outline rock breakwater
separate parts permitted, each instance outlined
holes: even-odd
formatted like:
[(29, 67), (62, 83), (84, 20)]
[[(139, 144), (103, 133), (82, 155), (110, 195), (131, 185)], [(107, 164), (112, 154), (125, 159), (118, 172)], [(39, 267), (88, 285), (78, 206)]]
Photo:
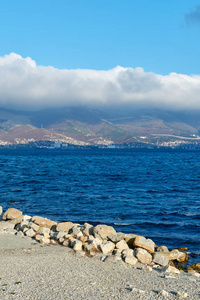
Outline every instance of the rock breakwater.
[(9, 208), (5, 213), (0, 205), (0, 234), (9, 234), (25, 236), (35, 239), (38, 243), (55, 245), (59, 244), (71, 248), (82, 256), (87, 256), (92, 257), (101, 254), (101, 260), (114, 262), (123, 261), (129, 265), (134, 266), (138, 263), (141, 263), (147, 266), (149, 271), (153, 269), (159, 268), (163, 270), (167, 273), (172, 273), (177, 274), (181, 272), (186, 271), (190, 273), (194, 273), (199, 276), (200, 270), (199, 263), (193, 265), (184, 269), (180, 267), (176, 267), (178, 263), (184, 262), (188, 260), (188, 256), (185, 248), (174, 249), (170, 250), (165, 246), (158, 246), (150, 239), (133, 234), (126, 234), (122, 232), (117, 232), (113, 227), (103, 224), (94, 226), (85, 222), (83, 225), (70, 222), (56, 222), (40, 216), (32, 216), (25, 215), (20, 211), (14, 208)]

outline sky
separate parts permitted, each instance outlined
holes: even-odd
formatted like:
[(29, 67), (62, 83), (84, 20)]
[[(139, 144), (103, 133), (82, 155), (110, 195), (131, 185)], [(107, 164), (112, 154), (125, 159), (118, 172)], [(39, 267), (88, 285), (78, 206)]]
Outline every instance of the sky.
[(70, 0), (7, 0), (0, 2), (0, 106), (24, 109), (39, 109), (47, 107), (74, 105), (105, 106), (138, 106), (180, 110), (181, 109), (200, 109), (200, 34), (200, 1), (194, 0), (170, 0), (166, 1), (154, 0)]

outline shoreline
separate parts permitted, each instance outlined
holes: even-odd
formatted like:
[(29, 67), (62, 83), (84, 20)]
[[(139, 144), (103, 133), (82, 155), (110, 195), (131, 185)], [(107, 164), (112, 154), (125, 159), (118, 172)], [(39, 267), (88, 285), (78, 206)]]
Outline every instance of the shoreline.
[[(157, 247), (151, 240), (144, 237), (116, 232), (113, 227), (101, 224), (94, 227), (87, 223), (83, 225), (66, 222), (57, 223), (45, 218), (36, 216), (32, 217), (24, 215), (16, 209), (9, 209), (3, 214), (3, 219), (0, 223), (0, 237), (1, 281), (0, 296), (4, 299), (31, 299), (31, 293), (36, 293), (34, 299), (134, 299), (174, 299), (200, 299), (200, 274), (195, 270), (191, 269), (187, 273), (177, 269), (169, 258), (183, 259), (185, 255), (184, 249), (170, 252), (165, 246)], [(59, 298), (55, 297), (58, 292)]]

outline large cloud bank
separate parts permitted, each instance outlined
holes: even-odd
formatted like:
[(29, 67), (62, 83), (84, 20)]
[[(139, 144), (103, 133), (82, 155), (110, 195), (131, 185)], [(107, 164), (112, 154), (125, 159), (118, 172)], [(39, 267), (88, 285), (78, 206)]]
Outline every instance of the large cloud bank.
[(71, 105), (82, 105), (98, 107), (106, 106), (113, 107), (145, 107), (171, 109), (175, 110), (184, 109), (200, 109), (200, 75), (187, 75), (172, 73), (166, 76), (159, 75), (151, 72), (147, 73), (141, 68), (125, 68), (117, 66), (116, 68), (107, 71), (87, 70), (66, 70), (68, 69), (61, 70), (51, 67), (37, 66), (35, 62), (30, 58), (22, 58), (19, 54), (11, 53), (0, 58), (0, 106), (22, 109), (38, 109), (50, 107), (59, 107)]

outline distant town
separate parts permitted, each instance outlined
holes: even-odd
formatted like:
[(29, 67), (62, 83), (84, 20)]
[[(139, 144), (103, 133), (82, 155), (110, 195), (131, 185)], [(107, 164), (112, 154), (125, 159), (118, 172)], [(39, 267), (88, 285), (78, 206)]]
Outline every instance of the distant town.
[(154, 144), (142, 142), (127, 143), (119, 144), (104, 144), (88, 145), (84, 143), (82, 143), (78, 144), (80, 145), (63, 142), (59, 140), (52, 141), (44, 140), (34, 141), (30, 140), (26, 141), (24, 139), (21, 143), (19, 142), (15, 144), (5, 143), (0, 143), (0, 149), (13, 149), (24, 148), (47, 149), (93, 149), (97, 148), (114, 149), (169, 149), (196, 150), (200, 150), (200, 142), (188, 142), (181, 140), (177, 140), (173, 141)]

